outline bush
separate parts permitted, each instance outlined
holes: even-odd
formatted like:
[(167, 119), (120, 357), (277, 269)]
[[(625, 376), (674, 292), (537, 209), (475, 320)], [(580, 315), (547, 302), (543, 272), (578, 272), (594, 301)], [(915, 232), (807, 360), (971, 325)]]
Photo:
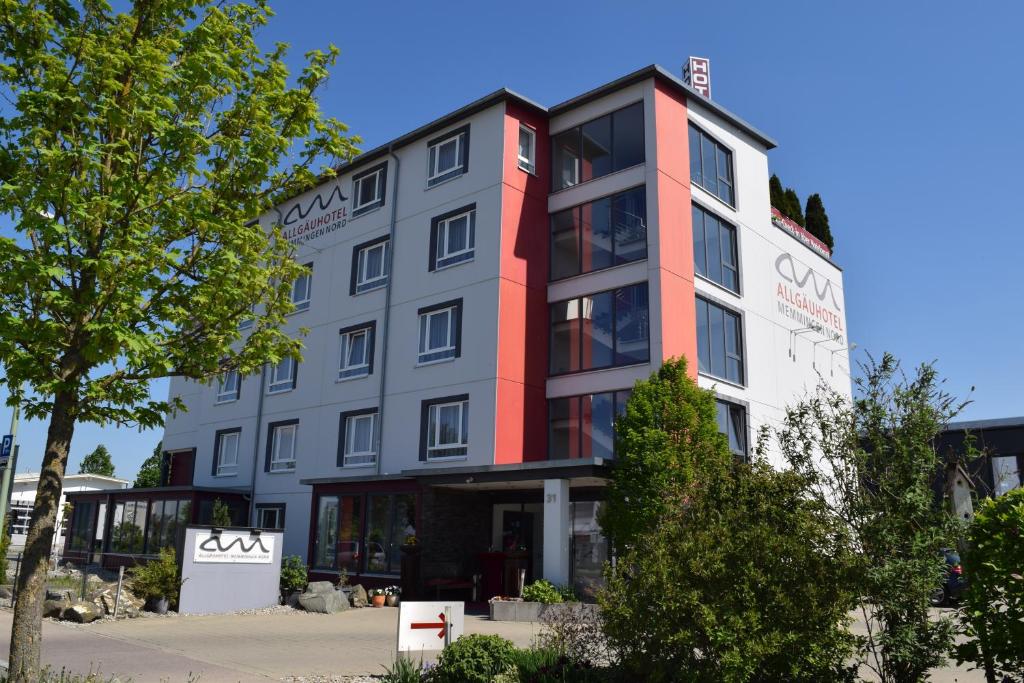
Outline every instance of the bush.
[(173, 548), (165, 548), (160, 551), (158, 558), (150, 561), (146, 564), (130, 570), (131, 578), (131, 591), (137, 596), (144, 599), (154, 599), (167, 598), (173, 608), (177, 606), (182, 581), (174, 550)]
[(7, 555), (10, 547), (11, 539), (9, 532), (10, 526), (10, 516), (9, 513), (3, 523), (2, 530), (0, 530), (0, 584), (7, 584), (7, 576), (8, 564)]
[(543, 649), (552, 651), (574, 663), (589, 666), (603, 666), (613, 660), (608, 642), (599, 613), (590, 605), (584, 605), (577, 602), (555, 610), (546, 610), (541, 617), (542, 630), (537, 637), (537, 644)]
[(596, 683), (605, 679), (608, 672), (593, 668), (587, 664), (574, 661), (555, 650), (541, 647), (541, 648), (515, 650), (515, 666), (518, 676), (516, 680), (520, 683)]
[(283, 557), (282, 560), (280, 574), (280, 587), (282, 592), (287, 594), (297, 590), (303, 590), (308, 583), (308, 571), (306, 566), (301, 557), (292, 555)]
[(431, 677), (432, 683), (489, 683), (494, 677), (504, 673), (515, 666), (516, 650), (512, 642), (495, 635), (472, 634), (462, 636), (443, 650)]
[(574, 586), (570, 584), (557, 586), (557, 589), (561, 597), (563, 602), (576, 602), (581, 601)]
[(385, 673), (381, 678), (382, 683), (420, 683), (423, 679), (425, 671), (422, 661), (414, 662), (409, 658), (399, 655), (391, 667), (385, 667)]
[(969, 530), (969, 549), (964, 555), (965, 574), (968, 584), (959, 615), (960, 629), (970, 640), (957, 646), (955, 651), (958, 662), (973, 662), (985, 669), (988, 680), (1024, 680), (1024, 570), (1024, 489), (1016, 489), (997, 498), (983, 501)]
[(552, 604), (564, 602), (561, 591), (552, 584), (544, 579), (540, 579), (524, 587), (522, 594), (523, 600), (529, 602), (536, 602), (546, 604)]

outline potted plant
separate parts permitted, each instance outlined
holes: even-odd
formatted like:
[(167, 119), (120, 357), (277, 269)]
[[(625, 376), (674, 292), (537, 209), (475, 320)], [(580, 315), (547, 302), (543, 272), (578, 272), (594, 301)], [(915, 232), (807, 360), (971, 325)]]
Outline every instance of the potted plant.
[(281, 565), (279, 582), (281, 595), (281, 603), (294, 607), (297, 603), (299, 595), (308, 583), (308, 573), (307, 568), (300, 556), (283, 556)]
[(151, 610), (159, 614), (166, 614), (169, 608), (177, 606), (182, 581), (173, 548), (165, 548), (160, 551), (159, 556), (144, 565), (136, 567), (131, 570), (131, 590), (137, 596), (145, 600)]
[(385, 603), (386, 597), (384, 589), (375, 588), (368, 591), (372, 606), (376, 608), (383, 607)]
[(387, 586), (384, 590), (385, 596), (385, 605), (389, 607), (393, 607), (397, 606), (399, 598), (401, 594), (401, 589), (398, 585)]

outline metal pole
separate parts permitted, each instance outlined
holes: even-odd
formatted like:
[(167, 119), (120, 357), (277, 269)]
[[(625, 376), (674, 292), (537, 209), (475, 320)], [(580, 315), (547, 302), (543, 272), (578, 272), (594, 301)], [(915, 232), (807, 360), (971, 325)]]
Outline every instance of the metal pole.
[(14, 583), (13, 582), (12, 589), (11, 605), (13, 608), (17, 592), (18, 581), (20, 574), (20, 568), (22, 557), (22, 552), (19, 552), (16, 561), (16, 567)]
[[(0, 522), (6, 522), (8, 510), (8, 503), (13, 475), (13, 468), (9, 462), (8, 464), (4, 466), (0, 480)], [(10, 430), (9, 432), (12, 437), (12, 456), (15, 448), (20, 412), (20, 405), (15, 405), (12, 413)]]
[(87, 586), (88, 564), (83, 565), (82, 575), (81, 600), (85, 601)]
[(115, 604), (113, 613), (113, 617), (116, 621), (118, 612), (124, 574), (124, 565), (119, 565), (119, 573), (116, 593), (115, 598)]
[(451, 620), (451, 606), (444, 606), (445, 626), (445, 632), (444, 645), (446, 649), (449, 646), (451, 641), (451, 631), (452, 627)]

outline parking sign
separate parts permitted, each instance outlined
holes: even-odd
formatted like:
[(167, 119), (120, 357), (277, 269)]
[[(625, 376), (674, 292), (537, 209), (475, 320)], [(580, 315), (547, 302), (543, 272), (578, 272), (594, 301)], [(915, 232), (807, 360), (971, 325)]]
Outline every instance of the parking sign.
[(6, 466), (10, 459), (13, 441), (13, 435), (8, 434), (2, 437), (2, 444), (0, 444), (0, 466)]

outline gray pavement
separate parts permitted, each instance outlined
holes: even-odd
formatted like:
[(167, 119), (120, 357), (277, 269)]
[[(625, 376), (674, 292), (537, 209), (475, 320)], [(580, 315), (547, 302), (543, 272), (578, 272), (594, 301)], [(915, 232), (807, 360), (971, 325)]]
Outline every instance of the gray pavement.
[[(277, 680), (291, 676), (350, 676), (383, 673), (382, 665), (393, 661), (396, 643), (397, 608), (368, 608), (327, 615), (294, 611), (259, 614), (179, 617), (175, 616), (99, 622), (86, 626), (74, 626), (46, 620), (43, 627), (43, 660), (53, 668), (83, 673), (98, 670), (106, 676), (115, 675), (142, 683), (150, 681), (193, 681), (218, 683)], [(465, 632), (503, 635), (520, 646), (528, 646), (539, 631), (540, 624), (496, 622), (481, 617), (466, 616)], [(985, 678), (979, 673), (951, 667), (935, 673), (932, 679), (938, 683), (981, 683)], [(1, 652), (8, 652), (12, 616), (10, 609), (0, 609)]]

